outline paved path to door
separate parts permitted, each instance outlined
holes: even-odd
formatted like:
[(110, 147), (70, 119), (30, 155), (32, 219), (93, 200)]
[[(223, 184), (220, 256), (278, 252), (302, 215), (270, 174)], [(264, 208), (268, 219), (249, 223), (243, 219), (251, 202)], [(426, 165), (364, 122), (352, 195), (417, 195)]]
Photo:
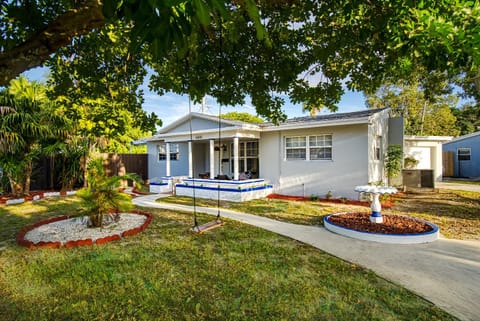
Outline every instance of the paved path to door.
[[(429, 244), (407, 245), (396, 245), (356, 240), (332, 233), (322, 227), (299, 225), (281, 222), (268, 218), (222, 209), (220, 214), (224, 217), (262, 228), (311, 245), (326, 252), (350, 262), (366, 267), (381, 276), (405, 287), (425, 298), (450, 313), (463, 320), (480, 321), (480, 241), (465, 241), (442, 239)], [(136, 205), (145, 207), (184, 211), (191, 211), (193, 207), (167, 203), (159, 203), (154, 200), (166, 195), (157, 194), (139, 197), (132, 200)], [(197, 207), (198, 212), (216, 215), (217, 209)]]

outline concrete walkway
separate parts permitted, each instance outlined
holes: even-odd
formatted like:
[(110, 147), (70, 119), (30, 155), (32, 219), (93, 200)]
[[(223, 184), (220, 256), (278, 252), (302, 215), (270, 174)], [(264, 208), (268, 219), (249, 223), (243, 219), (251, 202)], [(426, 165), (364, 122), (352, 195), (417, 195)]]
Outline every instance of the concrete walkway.
[[(462, 183), (459, 180), (457, 184), (457, 182), (453, 183), (449, 182), (435, 182), (435, 186), (438, 188), (442, 189), (459, 190), (475, 192), (480, 192), (480, 185), (474, 184), (468, 184)], [(480, 316), (479, 319), (480, 321)]]
[[(268, 218), (222, 209), (220, 214), (224, 217), (262, 228), (311, 245), (326, 252), (350, 262), (366, 267), (382, 277), (400, 285), (420, 295), (450, 313), (463, 320), (480, 321), (480, 241), (465, 241), (442, 239), (429, 244), (407, 245), (396, 245), (356, 240), (332, 233), (322, 227), (299, 225), (281, 222)], [(159, 198), (166, 195), (157, 194), (140, 197), (133, 199), (134, 204), (145, 207), (185, 211), (192, 211), (192, 207), (174, 204), (154, 202)], [(198, 212), (216, 215), (217, 209), (197, 207)]]

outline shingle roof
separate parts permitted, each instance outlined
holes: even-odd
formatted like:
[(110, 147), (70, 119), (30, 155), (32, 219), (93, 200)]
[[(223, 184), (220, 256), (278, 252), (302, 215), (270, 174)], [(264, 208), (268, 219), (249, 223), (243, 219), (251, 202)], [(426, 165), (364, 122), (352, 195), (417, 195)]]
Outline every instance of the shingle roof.
[[(343, 120), (359, 118), (369, 117), (374, 114), (384, 110), (387, 108), (381, 109), (368, 109), (354, 112), (342, 113), (335, 113), (323, 115), (308, 116), (302, 117), (297, 117), (286, 120), (283, 124), (290, 124), (312, 122), (316, 122), (338, 120)], [(271, 126), (271, 123), (264, 123), (259, 126)]]

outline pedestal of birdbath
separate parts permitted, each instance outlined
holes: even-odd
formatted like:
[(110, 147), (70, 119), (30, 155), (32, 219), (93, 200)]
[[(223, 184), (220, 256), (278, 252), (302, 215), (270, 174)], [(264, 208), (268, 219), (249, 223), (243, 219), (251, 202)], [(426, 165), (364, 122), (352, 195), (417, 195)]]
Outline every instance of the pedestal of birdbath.
[(381, 204), (379, 199), (380, 195), (387, 194), (392, 194), (397, 193), (397, 189), (393, 187), (385, 186), (361, 185), (363, 186), (356, 186), (355, 189), (356, 192), (361, 192), (368, 193), (372, 194), (373, 198), (371, 204), (371, 208), (372, 212), (369, 220), (373, 223), (383, 223), (383, 218), (381, 214)]

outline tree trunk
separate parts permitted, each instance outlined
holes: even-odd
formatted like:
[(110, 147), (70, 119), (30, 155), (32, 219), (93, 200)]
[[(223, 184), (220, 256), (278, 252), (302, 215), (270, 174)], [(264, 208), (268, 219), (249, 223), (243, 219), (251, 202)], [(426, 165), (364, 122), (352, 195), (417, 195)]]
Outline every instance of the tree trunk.
[(19, 74), (28, 69), (42, 65), (51, 55), (59, 49), (71, 43), (73, 37), (86, 34), (92, 30), (104, 26), (104, 17), (102, 11), (102, 0), (78, 0), (73, 8), (60, 15), (54, 20), (49, 23), (44, 30), (41, 30), (21, 44), (0, 54), (0, 86), (6, 85), (12, 79), (16, 78)]
[(25, 177), (24, 190), (24, 194), (29, 194), (30, 192), (31, 179), (31, 175), (33, 170), (33, 164), (32, 160), (28, 160), (26, 161), (25, 170)]
[(93, 214), (95, 215), (90, 215), (89, 217), (91, 225), (91, 227), (102, 227), (103, 223), (103, 214)]
[(7, 174), (9, 181), (12, 194), (15, 197), (19, 197), (23, 196), (23, 185), (18, 181), (10, 174)]

